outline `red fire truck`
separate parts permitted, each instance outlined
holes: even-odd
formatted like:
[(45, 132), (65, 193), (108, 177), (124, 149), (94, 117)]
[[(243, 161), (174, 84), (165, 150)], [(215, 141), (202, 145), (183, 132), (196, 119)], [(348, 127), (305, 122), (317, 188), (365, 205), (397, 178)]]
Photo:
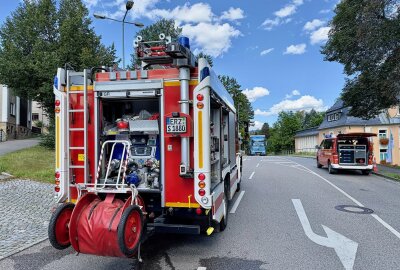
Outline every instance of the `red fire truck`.
[(55, 191), (57, 200), (60, 204), (51, 217), (48, 233), (51, 244), (58, 249), (64, 249), (71, 245), (77, 252), (104, 256), (131, 257), (140, 252), (140, 244), (152, 233), (211, 234), (215, 228), (222, 231), (226, 228), (228, 219), (228, 202), (240, 188), (241, 172), (241, 158), (239, 148), (237, 117), (233, 100), (205, 59), (198, 59), (191, 53), (188, 39), (181, 37), (177, 42), (162, 34), (157, 41), (143, 41), (139, 36), (135, 42), (136, 57), (142, 62), (141, 68), (134, 70), (124, 70), (106, 67), (87, 69), (82, 72), (59, 68), (54, 82), (55, 104), (56, 152)]

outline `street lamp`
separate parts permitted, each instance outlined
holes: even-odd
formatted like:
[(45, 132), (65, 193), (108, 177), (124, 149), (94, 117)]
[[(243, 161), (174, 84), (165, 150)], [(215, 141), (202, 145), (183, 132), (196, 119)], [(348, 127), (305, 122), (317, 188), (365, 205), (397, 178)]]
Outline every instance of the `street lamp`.
[(123, 68), (125, 68), (125, 46), (124, 42), (125, 36), (124, 31), (125, 33), (125, 24), (129, 24), (134, 25), (137, 27), (143, 27), (144, 25), (143, 23), (137, 22), (127, 22), (126, 19), (127, 14), (129, 10), (131, 10), (134, 4), (135, 3), (131, 0), (128, 0), (126, 3), (126, 11), (124, 15), (123, 20), (119, 20), (111, 18), (101, 14), (95, 13), (92, 15), (97, 19), (106, 19), (122, 23), (122, 52)]

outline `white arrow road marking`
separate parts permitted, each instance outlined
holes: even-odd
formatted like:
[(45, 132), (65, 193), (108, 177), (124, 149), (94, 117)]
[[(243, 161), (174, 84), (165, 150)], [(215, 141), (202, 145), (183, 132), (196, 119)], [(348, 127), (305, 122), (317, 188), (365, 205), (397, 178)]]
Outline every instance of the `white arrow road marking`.
[(256, 172), (252, 172), (252, 173), (249, 178), (250, 181), (253, 177), (255, 173)]
[(246, 191), (241, 191), (240, 195), (239, 196), (236, 200), (235, 203), (232, 208), (230, 212), (232, 214), (234, 214), (236, 211), (237, 207), (238, 207), (241, 200), (245, 192)]
[(342, 263), (345, 269), (353, 269), (354, 263), (356, 256), (358, 245), (359, 244), (338, 233), (323, 225), (322, 226), (328, 237), (323, 237), (318, 235), (313, 232), (306, 214), (301, 202), (299, 199), (292, 199), (292, 201), (305, 233), (310, 240), (319, 245), (325, 246), (334, 249)]

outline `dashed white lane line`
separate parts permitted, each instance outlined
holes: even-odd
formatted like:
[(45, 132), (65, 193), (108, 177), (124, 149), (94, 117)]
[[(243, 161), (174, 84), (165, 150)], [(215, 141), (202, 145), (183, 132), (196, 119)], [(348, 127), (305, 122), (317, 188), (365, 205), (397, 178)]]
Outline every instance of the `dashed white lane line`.
[(256, 172), (252, 172), (252, 173), (249, 178), (250, 181), (253, 177), (255, 173)]
[(238, 207), (245, 192), (246, 191), (241, 191), (241, 192), (235, 202), (232, 208), (231, 209), (230, 213), (233, 214), (236, 212), (237, 207)]
[[(292, 162), (297, 164), (296, 168), (297, 167), (301, 167), (305, 170), (314, 175), (320, 178), (326, 182), (344, 195), (351, 200), (356, 204), (361, 207), (365, 207), (364, 205), (354, 198), (344, 191), (322, 176), (313, 171), (306, 167), (298, 163), (294, 162)], [(400, 233), (396, 230), (390, 225), (383, 220), (377, 215), (376, 214), (372, 214), (370, 215), (374, 218), (392, 233), (398, 238), (400, 239)]]
[(260, 164), (259, 163), (255, 166), (258, 167), (259, 167)]
[(197, 270), (206, 270), (208, 268), (204, 267), (198, 267)]

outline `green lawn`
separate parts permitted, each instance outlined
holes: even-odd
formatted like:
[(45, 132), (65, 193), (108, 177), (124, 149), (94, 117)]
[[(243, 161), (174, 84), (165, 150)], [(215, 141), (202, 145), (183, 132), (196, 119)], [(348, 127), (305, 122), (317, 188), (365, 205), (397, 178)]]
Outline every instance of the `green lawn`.
[(41, 146), (37, 146), (22, 150), (7, 154), (4, 156), (0, 157), (0, 172), (5, 172), (10, 174), (18, 178), (32, 179), (37, 181), (50, 183), (54, 183), (55, 154), (54, 150), (50, 150)]
[(384, 175), (392, 178), (398, 181), (400, 181), (400, 175), (395, 173), (388, 173), (384, 172), (381, 174), (385, 174)]

